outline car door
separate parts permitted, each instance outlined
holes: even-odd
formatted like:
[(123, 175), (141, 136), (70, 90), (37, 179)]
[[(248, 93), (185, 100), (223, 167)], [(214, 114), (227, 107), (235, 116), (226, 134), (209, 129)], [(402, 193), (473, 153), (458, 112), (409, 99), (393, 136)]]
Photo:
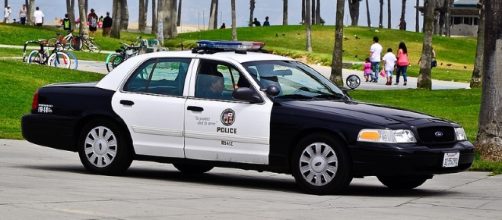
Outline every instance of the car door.
[(186, 76), (191, 66), (191, 59), (187, 58), (155, 58), (145, 62), (138, 67), (124, 84), (123, 88), (115, 93), (112, 102), (113, 109), (125, 122), (130, 132), (132, 139), (135, 152), (140, 155), (175, 157), (183, 158), (184, 154), (183, 121), (185, 112), (184, 110), (188, 89), (185, 85)]
[[(270, 118), (272, 102), (266, 98), (262, 103), (252, 103), (232, 99), (232, 93), (236, 87), (251, 87), (250, 82), (236, 66), (225, 62), (201, 59), (196, 73), (192, 77), (190, 85), (190, 95), (186, 102), (185, 127), (185, 157), (191, 159), (258, 164), (268, 164), (269, 150)], [(219, 95), (212, 90), (222, 90)]]

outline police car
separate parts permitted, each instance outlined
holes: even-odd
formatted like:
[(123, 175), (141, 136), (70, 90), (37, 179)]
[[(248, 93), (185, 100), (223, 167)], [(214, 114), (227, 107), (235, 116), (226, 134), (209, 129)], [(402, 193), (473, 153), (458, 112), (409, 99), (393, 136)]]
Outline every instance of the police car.
[(309, 66), (290, 58), (259, 52), (263, 44), (254, 42), (234, 42), (200, 41), (197, 48), (191, 51), (151, 53), (130, 58), (96, 83), (70, 84), (55, 84), (42, 87), (34, 95), (31, 113), (22, 117), (22, 132), (26, 140), (39, 145), (77, 152), (84, 167), (92, 172), (109, 175), (118, 175), (127, 170), (133, 159), (171, 163), (183, 173), (198, 174), (206, 172), (215, 167), (230, 167), (292, 174), (300, 187), (308, 193), (319, 194), (341, 193), (353, 179), (366, 176), (377, 176), (382, 183), (392, 189), (411, 189), (419, 186), (436, 174), (460, 172), (469, 168), (474, 158), (473, 145), (467, 140), (464, 130), (458, 124), (415, 112), (354, 101), (339, 88)]

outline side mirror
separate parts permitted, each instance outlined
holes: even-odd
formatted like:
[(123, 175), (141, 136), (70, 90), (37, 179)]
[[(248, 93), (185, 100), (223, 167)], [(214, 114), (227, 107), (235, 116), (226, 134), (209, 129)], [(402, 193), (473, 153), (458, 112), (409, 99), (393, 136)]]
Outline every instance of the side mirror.
[(232, 94), (233, 98), (243, 101), (247, 101), (251, 103), (259, 103), (263, 102), (262, 98), (261, 97), (254, 89), (246, 87), (240, 87), (242, 88), (237, 88)]
[(279, 86), (278, 88), (276, 85), (270, 85), (265, 89), (265, 93), (270, 96), (273, 97), (277, 96), (280, 92)]
[(349, 94), (350, 93), (348, 92), (353, 90), (348, 88), (343, 87), (341, 88), (340, 88), (343, 93), (344, 94), (346, 98), (343, 99), (347, 100), (351, 100), (351, 98)]

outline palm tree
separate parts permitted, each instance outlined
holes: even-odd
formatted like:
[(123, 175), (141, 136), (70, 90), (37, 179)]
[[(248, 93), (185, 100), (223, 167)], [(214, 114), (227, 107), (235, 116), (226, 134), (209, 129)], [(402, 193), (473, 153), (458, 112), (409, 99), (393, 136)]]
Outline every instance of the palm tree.
[(480, 19), (479, 18), (478, 29), (477, 44), (476, 57), (473, 71), (470, 83), (470, 87), (473, 88), (477, 88), (481, 87), (482, 83), (483, 69), (483, 60), (484, 56), (483, 55), (484, 51), (485, 27), (485, 19), (484, 0), (480, 0), (479, 2), (481, 6), (479, 11)]
[(343, 20), (344, 14), (345, 0), (337, 0), (336, 21), (335, 40), (333, 53), (332, 58), (332, 68), (331, 72), (330, 79), (333, 82), (338, 86), (343, 86), (342, 67), (343, 45)]
[(406, 0), (402, 0), (402, 7), (400, 20), (399, 27), (400, 30), (406, 30), (406, 21), (405, 17), (406, 5)]
[[(357, 26), (358, 24), (359, 13), (360, 3), (361, 0), (348, 0), (349, 6), (349, 11), (351, 19), (351, 26)], [(369, 11), (368, 12), (369, 14)]]
[(380, 9), (379, 13), (380, 11), (379, 18), (379, 28), (383, 28), (383, 6), (384, 0), (380, 0)]
[(306, 19), (305, 20), (306, 14), (306, 9), (305, 4), (306, 0), (301, 0), (302, 2), (302, 18), (301, 23), (304, 24)]
[(320, 14), (320, 0), (317, 0), (316, 7), (316, 17), (315, 15), (316, 19), (315, 22), (316, 24), (320, 24), (321, 17)]
[(129, 14), (127, 0), (122, 0), (121, 3), (121, 11), (120, 9), (121, 17), (121, 22), (120, 20), (121, 29), (127, 30), (128, 28), (129, 18)]
[(79, 5), (79, 9), (80, 27), (80, 33), (84, 39), (88, 39), (89, 35), (89, 28), (87, 24), (87, 16), (85, 10), (85, 0), (78, 0)]
[(417, 33), (420, 32), (419, 27), (419, 0), (416, 0), (416, 7), (415, 5), (416, 10), (415, 25), (415, 30)]
[(369, 6), (368, 0), (366, 0), (366, 6), (367, 16), (367, 20), (368, 28), (371, 28), (371, 20)]
[(422, 53), (420, 60), (420, 70), (419, 75), (417, 81), (417, 88), (431, 89), (431, 73), (432, 51), (432, 42), (434, 15), (434, 0), (425, 0), (424, 5), (425, 10), (424, 15), (424, 33)]
[(162, 9), (163, 27), (163, 34), (164, 38), (169, 38), (167, 39), (173, 38), (177, 36), (176, 24), (177, 12), (176, 13), (177, 7), (176, 0), (164, 0)]
[(499, 17), (502, 12), (502, 1), (498, 0), (484, 0), (485, 6), (485, 46), (483, 66), (484, 70), (481, 103), (481, 107), (479, 115), (479, 127), (476, 144), (476, 148), (483, 159), (495, 161), (502, 161), (502, 145), (500, 142), (502, 136), (500, 132), (502, 129), (502, 118), (500, 101), (502, 98), (500, 91), (502, 84), (500, 60), (502, 56), (502, 34), (502, 19)]
[(121, 15), (120, 10), (121, 12), (121, 6), (122, 0), (113, 0), (113, 7), (112, 18), (113, 20), (112, 27), (110, 35), (111, 37), (120, 39), (120, 27)]
[(29, 0), (29, 4), (27, 4), (28, 9), (27, 22), (28, 24), (33, 25), (34, 23), (34, 17), (33, 17), (35, 9), (35, 0)]
[(288, 0), (283, 0), (283, 25), (288, 25)]
[[(8, 4), (8, 0), (4, 0), (4, 8), (8, 8), (6, 7), (10, 4)], [(4, 18), (4, 23), (8, 22), (7, 21), (7, 19), (5, 16)]]
[(182, 0), (179, 0), (178, 8), (177, 13), (177, 19), (176, 26), (180, 26), (181, 22), (181, 14), (182, 4)]
[(305, 17), (306, 35), (306, 49), (308, 52), (312, 52), (311, 35), (311, 14), (310, 16), (311, 11), (310, 4), (310, 0), (306, 0), (306, 8), (305, 13), (306, 11)]
[(147, 10), (148, 6), (148, 0), (139, 0), (138, 20), (138, 28), (141, 33), (142, 33), (145, 31), (146, 25)]
[(238, 40), (237, 36), (236, 21), (236, 5), (235, 0), (231, 0), (231, 7), (232, 25), (232, 39), (233, 41), (237, 41)]
[(68, 17), (70, 21), (72, 28), (75, 28), (75, 15), (74, 11), (75, 5), (75, 0), (66, 0), (66, 5)]
[(158, 29), (158, 26), (157, 11), (156, 7), (157, 3), (156, 5), (157, 0), (152, 0), (152, 32), (150, 33), (155, 34), (156, 34)]
[(311, 5), (311, 24), (317, 24), (315, 23), (316, 21), (316, 0), (312, 0)]
[(156, 37), (160, 42), (162, 45), (164, 41), (164, 19), (163, 19), (165, 11), (165, 0), (158, 0), (157, 3), (156, 21), (157, 20), (156, 30), (155, 35), (156, 33)]
[(218, 20), (218, 0), (211, 0), (210, 13), (209, 23), (208, 28), (210, 30), (215, 29), (217, 28)]
[(249, 24), (248, 24), (250, 27), (253, 26), (254, 11), (256, 2), (255, 0), (250, 0), (250, 7), (249, 5), (250, 9), (249, 20)]
[(387, 15), (388, 19), (388, 29), (389, 29), (393, 28), (391, 26), (391, 3), (390, 5), (391, 1), (392, 0), (388, 0), (388, 6), (387, 4), (388, 8), (388, 17)]

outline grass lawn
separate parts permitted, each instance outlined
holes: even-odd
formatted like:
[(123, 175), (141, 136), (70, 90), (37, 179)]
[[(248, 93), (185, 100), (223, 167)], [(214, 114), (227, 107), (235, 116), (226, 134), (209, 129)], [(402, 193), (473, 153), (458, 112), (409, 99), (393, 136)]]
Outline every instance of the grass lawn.
[[(0, 44), (17, 45), (23, 45), (27, 40), (45, 39), (56, 38), (56, 33), (67, 34), (64, 30), (53, 27), (42, 27), (26, 26), (11, 24), (0, 24)], [(102, 33), (101, 30), (98, 30), (95, 35), (95, 40), (98, 45), (102, 50), (106, 50), (113, 51), (119, 48), (122, 42), (127, 43), (135, 42), (138, 36), (143, 36), (143, 38), (154, 38), (154, 36), (150, 34), (144, 34), (127, 32), (125, 31), (121, 32), (121, 39), (117, 39), (108, 37), (102, 37)], [(74, 34), (78, 34), (76, 31)]]
[(18, 139), (22, 139), (20, 128), (20, 122), (21, 116), (29, 112), (31, 108), (32, 97), (37, 88), (51, 83), (62, 82), (82, 82), (97, 81), (104, 76), (100, 74), (64, 69), (54, 68), (46, 66), (25, 64), (18, 61), (0, 60), (0, 90), (2, 94), (0, 97), (0, 123), (0, 138)]
[[(286, 55), (294, 58), (307, 57), (310, 62), (330, 65), (334, 41), (334, 26), (314, 26), (312, 35), (313, 53), (305, 53), (305, 32), (303, 26), (293, 25), (289, 26), (254, 27), (250, 28), (246, 27), (238, 28), (238, 40), (255, 41), (261, 41), (267, 43), (265, 48), (279, 54)], [(344, 31), (344, 52), (343, 56), (344, 62), (361, 62), (368, 56), (373, 36), (378, 36), (385, 51), (389, 47), (396, 51), (400, 41), (406, 42), (408, 48), (411, 65), (409, 69), (409, 76), (417, 76), (419, 71), (417, 63), (421, 53), (423, 37), (421, 33), (405, 31), (381, 29), (371, 29), (364, 27), (346, 27)], [(432, 78), (437, 79), (468, 82), (471, 77), (475, 55), (476, 39), (471, 37), (451, 38), (435, 36), (433, 41), (438, 61), (438, 68), (433, 69)], [(177, 38), (167, 41), (166, 46), (173, 48), (179, 48), (182, 43), (186, 47), (193, 47), (198, 39), (231, 40), (231, 29), (226, 29), (178, 34)]]

